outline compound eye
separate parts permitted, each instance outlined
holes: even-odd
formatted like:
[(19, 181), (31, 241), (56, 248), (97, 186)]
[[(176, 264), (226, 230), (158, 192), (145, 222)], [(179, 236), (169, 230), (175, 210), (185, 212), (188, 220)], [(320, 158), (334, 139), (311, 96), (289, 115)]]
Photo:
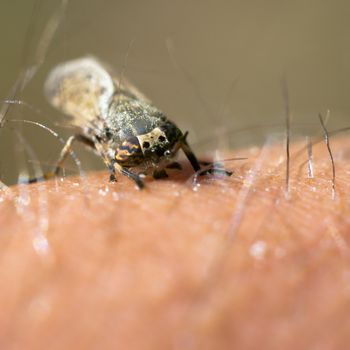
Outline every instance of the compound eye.
[(146, 149), (150, 147), (150, 143), (146, 141), (142, 143), (144, 144), (142, 145), (144, 149), (145, 148)]
[(163, 136), (159, 136), (158, 140), (161, 142), (167, 141), (165, 140), (167, 139)]

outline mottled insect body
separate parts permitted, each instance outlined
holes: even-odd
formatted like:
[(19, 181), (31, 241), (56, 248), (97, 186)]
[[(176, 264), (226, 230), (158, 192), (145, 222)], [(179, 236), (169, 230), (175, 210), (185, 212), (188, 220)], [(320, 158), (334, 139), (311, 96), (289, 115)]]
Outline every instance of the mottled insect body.
[(68, 139), (67, 143), (62, 151), (53, 175), (57, 175), (61, 170), (63, 163), (70, 151), (72, 144), (75, 140), (82, 142), (94, 150), (104, 161), (111, 173), (111, 179), (115, 181), (115, 173), (119, 172), (133, 179), (140, 189), (144, 186), (140, 173), (152, 173), (155, 178), (167, 176), (164, 168), (177, 166), (173, 161), (179, 149), (183, 150), (195, 171), (200, 171), (201, 167), (196, 157), (190, 148), (186, 140), (187, 133), (183, 134), (179, 128), (172, 122), (141, 93), (132, 85), (124, 79), (118, 79), (111, 69), (91, 56), (70, 61), (57, 66), (49, 75), (45, 85), (45, 92), (51, 104), (70, 117), (70, 123), (77, 128), (77, 133)]

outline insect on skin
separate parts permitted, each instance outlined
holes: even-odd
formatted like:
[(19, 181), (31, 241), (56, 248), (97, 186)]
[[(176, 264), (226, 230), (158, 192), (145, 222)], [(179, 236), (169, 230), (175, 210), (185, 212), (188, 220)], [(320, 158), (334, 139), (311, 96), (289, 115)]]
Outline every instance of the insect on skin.
[[(144, 186), (141, 174), (151, 174), (155, 178), (167, 177), (166, 168), (182, 168), (173, 159), (181, 148), (191, 164), (194, 171), (201, 173), (200, 163), (186, 141), (187, 131), (185, 134), (132, 85), (125, 80), (121, 80), (105, 65), (93, 57), (85, 57), (61, 64), (54, 68), (49, 75), (45, 84), (45, 93), (51, 104), (70, 117), (70, 122), (77, 130), (76, 134), (68, 139), (63, 149), (53, 172), (44, 176), (45, 180), (59, 174), (65, 160), (70, 152), (74, 141), (82, 142), (90, 148), (101, 157), (111, 173), (110, 180), (116, 181), (115, 173), (120, 173), (132, 179), (141, 190)], [(212, 169), (203, 169), (203, 174), (218, 172), (228, 176), (232, 174), (222, 168), (217, 168), (213, 165)]]

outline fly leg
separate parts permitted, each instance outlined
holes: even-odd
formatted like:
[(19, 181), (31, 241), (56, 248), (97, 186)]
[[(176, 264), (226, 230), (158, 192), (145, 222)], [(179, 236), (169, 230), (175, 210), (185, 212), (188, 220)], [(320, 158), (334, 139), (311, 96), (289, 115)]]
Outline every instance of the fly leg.
[[(169, 177), (169, 176), (164, 168), (160, 170), (154, 170), (153, 173), (153, 178), (156, 179), (164, 179)], [(175, 161), (166, 165), (165, 168), (167, 169), (182, 170), (182, 168), (181, 164)]]
[(176, 162), (173, 162), (167, 165), (166, 167), (167, 169), (171, 169), (182, 170), (182, 168), (181, 164), (175, 161)]
[(214, 163), (212, 163), (209, 168), (205, 168), (200, 171), (199, 173), (200, 177), (202, 175), (209, 175), (207, 174), (217, 175), (230, 176), (234, 173), (231, 171), (229, 171), (221, 167), (216, 167), (218, 166)]
[(180, 147), (183, 151), (191, 164), (192, 167), (195, 172), (197, 172), (200, 170), (201, 170), (200, 164), (197, 158), (187, 142), (186, 138), (188, 134), (188, 132), (186, 132), (183, 137), (181, 142)]
[(55, 177), (58, 176), (62, 169), (65, 161), (72, 150), (72, 146), (75, 141), (81, 142), (90, 147), (94, 148), (94, 143), (90, 140), (82, 135), (77, 134), (70, 137), (69, 137), (61, 151), (59, 157), (53, 170), (53, 171), (44, 174), (42, 178), (34, 178), (29, 180), (28, 183), (34, 183), (47, 180)]
[(56, 164), (55, 171), (51, 174), (51, 177), (56, 176), (59, 174), (63, 166), (63, 164), (71, 150), (73, 143), (76, 141), (80, 142), (89, 147), (93, 149), (99, 153), (110, 172), (110, 182), (116, 182), (115, 171), (113, 164), (106, 155), (102, 146), (97, 140), (92, 140), (80, 134), (75, 135), (70, 137), (67, 141), (61, 152), (60, 156)]
[(117, 182), (117, 179), (115, 175), (115, 170), (113, 166), (109, 166), (108, 169), (109, 167), (110, 174), (109, 181), (112, 182)]
[(93, 147), (101, 157), (103, 160), (110, 173), (109, 181), (112, 182), (117, 182), (116, 174), (116, 170), (115, 165), (116, 161), (107, 156), (102, 145), (96, 140), (95, 139), (95, 143), (91, 142)]
[(126, 168), (125, 168), (116, 162), (115, 162), (112, 164), (114, 171), (113, 175), (114, 174), (116, 170), (117, 171), (124, 175), (133, 180), (139, 189), (143, 189), (145, 185), (143, 181), (139, 175), (132, 172)]
[(51, 177), (59, 175), (63, 167), (63, 165), (68, 156), (71, 152), (72, 148), (72, 146), (75, 141), (80, 142), (89, 147), (95, 149), (95, 143), (83, 135), (77, 134), (68, 138), (68, 139), (65, 145), (61, 151), (59, 158), (56, 163), (56, 165), (52, 174)]
[(116, 160), (112, 159), (110, 159), (104, 150), (102, 145), (98, 142), (95, 142), (93, 145), (95, 149), (100, 155), (102, 157), (105, 164), (108, 169), (109, 169), (110, 173), (110, 179), (109, 177), (110, 182), (115, 182), (117, 181), (116, 176), (116, 171), (128, 177), (134, 181), (139, 189), (145, 188), (144, 187), (144, 183), (139, 175), (136, 174), (125, 168), (119, 164)]
[(198, 175), (214, 174), (212, 175), (218, 174), (228, 176), (230, 176), (234, 173), (231, 171), (227, 171), (220, 162), (216, 162), (200, 161), (200, 165), (202, 166), (202, 171), (198, 173), (200, 174)]
[(153, 178), (156, 179), (161, 179), (168, 178), (168, 175), (164, 169), (160, 170), (154, 170), (153, 173)]
[[(198, 176), (210, 174), (219, 174), (227, 176), (231, 176), (232, 172), (226, 170), (219, 164), (218, 163), (200, 162), (197, 158), (187, 142), (186, 138), (188, 134), (187, 132), (186, 132), (183, 137), (180, 147), (183, 151), (191, 164), (193, 169), (198, 175)], [(203, 169), (200, 165), (204, 165)]]

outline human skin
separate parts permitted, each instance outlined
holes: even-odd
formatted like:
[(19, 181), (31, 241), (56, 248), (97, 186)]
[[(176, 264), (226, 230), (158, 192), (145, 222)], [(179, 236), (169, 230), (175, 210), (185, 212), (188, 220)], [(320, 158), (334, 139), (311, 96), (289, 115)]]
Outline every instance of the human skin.
[(286, 186), (285, 146), (268, 144), (261, 149), (256, 147), (225, 154), (224, 159), (233, 156), (247, 156), (248, 160), (228, 162), (224, 165), (235, 173), (230, 177), (220, 178), (205, 176), (199, 179), (200, 186), (192, 187), (190, 167), (172, 173), (167, 180), (146, 180), (146, 188), (140, 192), (128, 178), (118, 176), (118, 183), (109, 183), (107, 173), (92, 173), (83, 178), (73, 177), (30, 185), (15, 186), (3, 191), (0, 198), (0, 345), (1, 349), (307, 349), (346, 349), (350, 341), (350, 252), (349, 143), (347, 139), (332, 138), (331, 142), (336, 168), (336, 194), (332, 195), (332, 168), (325, 144), (319, 143), (313, 147), (313, 178), (308, 178), (306, 150), (303, 143), (292, 144), (289, 190)]

